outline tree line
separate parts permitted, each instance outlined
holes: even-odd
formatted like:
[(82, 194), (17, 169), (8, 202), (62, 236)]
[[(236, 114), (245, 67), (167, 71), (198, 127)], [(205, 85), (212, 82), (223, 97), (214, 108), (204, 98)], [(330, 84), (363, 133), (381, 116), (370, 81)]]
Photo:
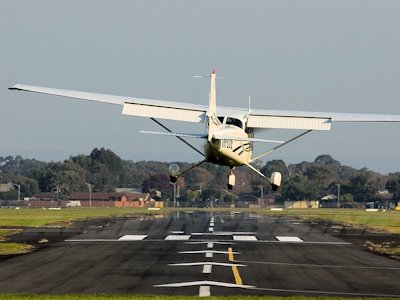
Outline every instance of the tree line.
[[(135, 161), (129, 160), (123, 160), (111, 150), (94, 148), (89, 155), (77, 155), (63, 161), (55, 162), (45, 162), (32, 159), (25, 159), (19, 156), (0, 157), (0, 183), (13, 183), (21, 186), (21, 197), (31, 197), (42, 192), (59, 191), (59, 198), (67, 198), (71, 192), (80, 191), (88, 191), (87, 183), (91, 184), (94, 192), (111, 192), (120, 187), (135, 188), (141, 188), (143, 192), (150, 192), (154, 198), (160, 197), (164, 199), (172, 199), (173, 187), (169, 182), (168, 167), (171, 163), (177, 163), (182, 170), (189, 167), (193, 164), (182, 162)], [(343, 165), (328, 155), (320, 155), (312, 162), (303, 162), (296, 164), (287, 164), (281, 160), (271, 160), (264, 164), (260, 161), (256, 161), (254, 166), (267, 176), (276, 171), (282, 172), (283, 181), (279, 193), (282, 199), (298, 200), (303, 199), (317, 199), (328, 194), (336, 194), (339, 184), (341, 191), (341, 201), (357, 201), (361, 202), (374, 200), (377, 192), (386, 189), (393, 194), (397, 200), (400, 196), (400, 172), (383, 175), (364, 168), (358, 169)], [(268, 184), (258, 175), (246, 167), (240, 167), (235, 169), (236, 185), (230, 194), (225, 191), (228, 168), (206, 163), (186, 173), (178, 179), (180, 201), (199, 201), (211, 198), (216, 198), (226, 201), (233, 201), (238, 195), (247, 194), (259, 197), (262, 189), (263, 193), (267, 194), (272, 192)], [(16, 199), (17, 190), (0, 193), (0, 199)]]

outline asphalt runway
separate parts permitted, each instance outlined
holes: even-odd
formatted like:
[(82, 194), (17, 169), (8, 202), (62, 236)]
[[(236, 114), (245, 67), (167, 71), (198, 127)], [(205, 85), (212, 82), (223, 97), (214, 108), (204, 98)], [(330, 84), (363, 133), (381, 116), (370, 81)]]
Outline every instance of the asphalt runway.
[(251, 215), (247, 213), (228, 214), (222, 213), (187, 212), (164, 216), (160, 215), (114, 219), (108, 222), (87, 223), (78, 228), (62, 229), (30, 229), (19, 237), (32, 240), (50, 240), (40, 249), (32, 253), (0, 260), (0, 293), (82, 294), (86, 293), (194, 295), (259, 295), (372, 296), (400, 296), (400, 262), (365, 251), (360, 246), (337, 237), (345, 234), (336, 235), (338, 228), (321, 227), (289, 217)]

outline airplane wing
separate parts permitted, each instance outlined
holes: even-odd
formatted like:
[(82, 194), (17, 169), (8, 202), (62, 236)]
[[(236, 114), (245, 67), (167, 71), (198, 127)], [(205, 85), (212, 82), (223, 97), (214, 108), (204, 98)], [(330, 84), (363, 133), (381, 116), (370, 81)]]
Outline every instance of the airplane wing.
[(208, 105), (202, 105), (159, 100), (148, 99), (127, 97), (103, 94), (51, 88), (18, 84), (9, 88), (9, 89), (59, 96), (77, 99), (99, 102), (123, 106), (122, 114), (129, 115), (166, 119), (199, 123), (203, 123), (205, 120), (205, 115), (208, 109)]
[(247, 126), (253, 128), (272, 128), (291, 129), (314, 130), (330, 130), (331, 124), (335, 122), (400, 122), (400, 115), (372, 114), (343, 113), (323, 112), (290, 111), (268, 110), (251, 110), (248, 116), (248, 121)]
[[(218, 106), (216, 109), (218, 115), (229, 116), (236, 116), (242, 118), (247, 115), (247, 127), (254, 128), (291, 129), (314, 130), (330, 130), (332, 122), (400, 122), (400, 115), (342, 113), (324, 112), (288, 111), (251, 109), (250, 112), (244, 108), (235, 108)], [(124, 106), (122, 114), (129, 115), (183, 121), (198, 123), (204, 123), (206, 119), (206, 114), (209, 106), (196, 104), (138, 98), (92, 93), (18, 84), (8, 89), (15, 90), (26, 91), (72, 98)]]

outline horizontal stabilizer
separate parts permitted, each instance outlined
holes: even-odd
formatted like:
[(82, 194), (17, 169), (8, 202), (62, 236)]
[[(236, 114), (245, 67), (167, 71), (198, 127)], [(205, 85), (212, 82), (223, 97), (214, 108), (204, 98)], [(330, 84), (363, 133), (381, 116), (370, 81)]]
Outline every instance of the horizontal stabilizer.
[(248, 142), (257, 142), (268, 143), (272, 143), (281, 144), (285, 142), (283, 141), (275, 140), (271, 140), (254, 138), (236, 137), (230, 136), (226, 136), (219, 134), (215, 134), (214, 133), (213, 138), (222, 140), (232, 140)]
[(207, 135), (203, 134), (191, 133), (181, 133), (165, 132), (147, 131), (140, 131), (140, 133), (149, 134), (161, 135), (172, 136), (190, 138), (199, 138), (203, 139), (207, 138)]

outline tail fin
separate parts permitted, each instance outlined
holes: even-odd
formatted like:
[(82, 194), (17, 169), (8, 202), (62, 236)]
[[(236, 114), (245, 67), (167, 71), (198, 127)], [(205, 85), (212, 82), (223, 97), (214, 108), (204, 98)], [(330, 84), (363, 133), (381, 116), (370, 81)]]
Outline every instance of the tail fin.
[(210, 83), (209, 102), (209, 106), (207, 114), (209, 122), (208, 123), (208, 140), (210, 141), (213, 135), (213, 133), (221, 124), (217, 117), (216, 110), (216, 71), (214, 70), (213, 69), (210, 78)]
[(213, 69), (210, 78), (210, 83), (209, 102), (209, 107), (208, 114), (211, 118), (211, 116), (216, 116), (216, 71), (214, 70)]

